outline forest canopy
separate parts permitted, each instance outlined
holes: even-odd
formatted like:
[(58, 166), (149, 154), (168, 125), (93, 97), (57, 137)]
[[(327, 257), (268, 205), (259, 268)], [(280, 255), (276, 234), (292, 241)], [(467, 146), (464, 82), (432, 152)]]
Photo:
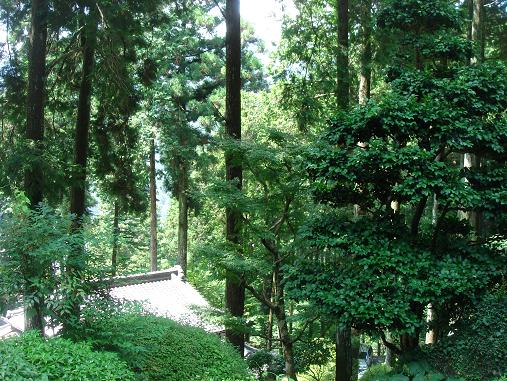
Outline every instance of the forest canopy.
[[(507, 0), (264, 0), (257, 3), (235, 0), (0, 0), (0, 378), (7, 380), (182, 380), (411, 380), (505, 380), (507, 376), (507, 167)], [(175, 322), (141, 304), (115, 300), (110, 291), (115, 281), (129, 275), (149, 279), (176, 268), (179, 281), (198, 291), (210, 308), (194, 312), (211, 325), (222, 327), (220, 336)], [(12, 326), (13, 311), (21, 311), (22, 323), (12, 331), (15, 338), (3, 338), (2, 326)], [(259, 13), (274, 15), (259, 23)]]

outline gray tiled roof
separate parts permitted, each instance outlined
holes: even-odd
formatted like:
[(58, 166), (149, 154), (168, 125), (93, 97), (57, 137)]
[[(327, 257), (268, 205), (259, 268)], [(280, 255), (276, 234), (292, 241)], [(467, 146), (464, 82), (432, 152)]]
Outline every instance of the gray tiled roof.
[(171, 269), (159, 272), (155, 272), (124, 277), (117, 277), (113, 279), (110, 293), (113, 298), (126, 300), (143, 302), (147, 310), (159, 316), (163, 316), (181, 323), (203, 328), (211, 332), (218, 332), (223, 330), (222, 327), (208, 323), (197, 313), (199, 309), (205, 309), (209, 308), (209, 304), (199, 292), (185, 280), (180, 267), (177, 266)]
[[(168, 270), (110, 278), (110, 295), (114, 298), (142, 302), (147, 310), (159, 316), (166, 317), (184, 324), (200, 327), (210, 332), (221, 332), (225, 328), (205, 321), (197, 311), (211, 308), (209, 304), (199, 292), (185, 280), (181, 267), (176, 266)], [(5, 318), (0, 317), (0, 339), (16, 335), (24, 330), (24, 308), (9, 311)], [(52, 337), (59, 328), (53, 329), (48, 328), (45, 333)]]

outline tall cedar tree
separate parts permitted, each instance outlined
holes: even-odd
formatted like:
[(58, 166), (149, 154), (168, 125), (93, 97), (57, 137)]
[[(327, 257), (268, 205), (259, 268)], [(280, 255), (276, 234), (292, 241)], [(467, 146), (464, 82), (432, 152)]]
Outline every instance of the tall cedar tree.
[[(81, 34), (82, 62), (82, 69), (76, 123), (74, 149), (74, 170), (70, 193), (70, 211), (74, 218), (72, 226), (72, 230), (76, 232), (82, 229), (83, 225), (83, 219), (86, 209), (86, 193), (87, 171), (89, 140), (89, 132), (91, 113), (91, 108), (92, 86), (95, 61), (95, 50), (97, 37), (98, 23), (96, 16), (96, 6), (93, 1), (86, 4), (82, 10), (82, 15), (84, 24)], [(79, 277), (84, 267), (84, 247), (78, 243), (75, 248), (72, 256), (69, 260), (67, 268), (68, 275), (72, 277)], [(77, 318), (79, 314), (80, 297), (76, 294), (73, 295), (71, 314), (73, 318)]]
[[(240, 18), (240, 0), (227, 0), (226, 5), (226, 135), (232, 139), (241, 141), (241, 41)], [(228, 270), (226, 277), (225, 293), (226, 307), (231, 315), (239, 318), (243, 316), (245, 303), (245, 290), (241, 275)], [(226, 211), (226, 239), (233, 244), (239, 244), (241, 239), (241, 211), (236, 208), (228, 207)], [(238, 189), (242, 189), (242, 167), (235, 153), (229, 151), (225, 153), (226, 175), (226, 180), (235, 182)], [(229, 342), (234, 345), (242, 356), (244, 352), (244, 335), (235, 331), (230, 327), (226, 327), (226, 337)]]
[(119, 217), (120, 211), (119, 204), (118, 200), (115, 200), (114, 203), (113, 229), (113, 231), (112, 253), (111, 260), (112, 276), (116, 276), (117, 272), (118, 262), (118, 244), (120, 231), (119, 226)]
[(151, 271), (157, 271), (157, 220), (156, 187), (156, 172), (155, 143), (155, 139), (153, 138), (150, 143), (150, 211), (150, 215), (151, 219), (150, 228), (150, 267)]
[(336, 3), (337, 21), (338, 29), (337, 41), (338, 45), (337, 58), (337, 87), (336, 92), (338, 108), (343, 109), (347, 108), (349, 104), (349, 89), (350, 85), (349, 74), (349, 59), (348, 55), (349, 41), (349, 7), (348, 0), (337, 0)]
[[(471, 25), (470, 36), (475, 48), (475, 54), (471, 57), (470, 64), (475, 64), (484, 62), (485, 58), (485, 46), (483, 38), (484, 24), (484, 16), (485, 16), (483, 0), (471, 0), (472, 6), (472, 21)], [(482, 235), (482, 222), (481, 213), (476, 211), (471, 211), (466, 215), (470, 223), (474, 228), (476, 232), (476, 238), (480, 238)], [(463, 166), (471, 169), (476, 168), (481, 166), (481, 158), (477, 155), (466, 153), (463, 156)]]
[[(336, 91), (337, 105), (340, 110), (346, 109), (349, 105), (349, 60), (348, 56), (349, 40), (349, 7), (348, 0), (337, 0), (336, 5), (338, 33), (337, 70), (337, 87)], [(336, 367), (335, 378), (336, 381), (350, 381), (352, 376), (352, 353), (351, 328), (349, 327), (337, 327), (336, 336), (336, 359), (335, 363)]]
[(95, 62), (95, 49), (98, 25), (95, 16), (94, 4), (88, 4), (89, 13), (83, 16), (85, 19), (85, 24), (81, 36), (82, 58), (82, 73), (79, 94), (75, 135), (74, 158), (75, 172), (71, 188), (70, 209), (71, 213), (75, 215), (74, 229), (79, 229), (82, 225), (82, 219), (85, 213), (86, 179), (89, 142), (89, 131), (91, 112), (92, 81)]
[[(43, 199), (43, 186), (44, 174), (42, 168), (42, 163), (44, 128), (44, 115), (46, 64), (47, 26), (49, 7), (47, 0), (33, 0), (31, 12), (31, 28), (29, 58), (27, 111), (26, 137), (33, 145), (30, 160), (30, 164), (25, 172), (25, 192), (30, 201), (30, 207), (34, 210)], [(42, 305), (41, 301), (34, 301), (33, 308), (26, 308), (25, 329), (35, 329), (44, 332)], [(29, 295), (34, 293), (33, 286), (29, 285), (25, 293)], [(31, 274), (26, 274), (29, 280)]]
[(359, 85), (358, 99), (360, 104), (364, 104), (370, 97), (371, 88), (372, 64), (373, 49), (372, 48), (372, 12), (373, 0), (362, 0), (360, 6), (360, 35), (361, 43), (360, 62)]
[(187, 271), (188, 232), (188, 218), (189, 202), (187, 193), (189, 172), (187, 164), (183, 161), (177, 164), (179, 165), (180, 175), (178, 181), (178, 187), (179, 191), (178, 196), (179, 211), (178, 218), (178, 263), (182, 268), (184, 275)]

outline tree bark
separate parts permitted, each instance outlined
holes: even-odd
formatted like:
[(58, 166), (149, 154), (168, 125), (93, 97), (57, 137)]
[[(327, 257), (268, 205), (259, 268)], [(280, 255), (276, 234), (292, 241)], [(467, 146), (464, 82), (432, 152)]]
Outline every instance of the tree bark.
[[(349, 59), (348, 55), (349, 41), (348, 32), (349, 34), (349, 7), (348, 0), (336, 0), (336, 9), (338, 29), (338, 36), (337, 40), (338, 44), (337, 55), (337, 81), (336, 96), (338, 109), (345, 110), (349, 105), (350, 80), (349, 77)], [(350, 381), (352, 373), (351, 338), (351, 327), (337, 328), (336, 335), (336, 368), (335, 381)]]
[[(241, 141), (241, 41), (240, 18), (240, 0), (226, 0), (226, 134), (229, 138)], [(225, 293), (227, 310), (233, 316), (239, 318), (244, 315), (245, 290), (241, 274), (236, 274), (228, 270), (226, 277)], [(241, 211), (235, 208), (227, 207), (226, 212), (226, 239), (233, 244), (239, 244), (241, 240)], [(235, 182), (238, 189), (242, 190), (242, 167), (235, 155), (229, 151), (225, 153), (226, 180)], [(239, 350), (240, 355), (244, 356), (244, 335), (235, 331), (230, 327), (226, 327), (226, 339)]]
[(294, 352), (292, 338), (289, 331), (285, 310), (283, 303), (281, 303), (276, 310), (277, 326), (278, 324), (279, 335), (283, 350), (285, 365), (285, 372), (286, 376), (293, 380), (297, 381), (297, 377), (294, 358)]
[[(476, 45), (476, 54), (471, 60), (471, 64), (482, 63), (485, 59), (485, 48), (484, 44), (485, 42), (483, 36), (485, 20), (484, 4), (484, 0), (473, 0), (473, 10), (471, 32), (471, 39)], [(475, 232), (475, 238), (480, 239), (482, 235), (482, 225), (483, 219), (481, 211), (471, 211), (469, 214), (469, 221)], [(479, 156), (471, 154), (465, 154), (464, 160), (466, 163), (466, 156), (469, 155), (468, 161), (471, 169), (480, 167), (481, 163), (481, 159)]]
[(372, 44), (371, 40), (372, 36), (371, 14), (372, 10), (372, 0), (362, 0), (361, 9), (361, 24), (360, 28), (361, 32), (361, 45), (360, 68), (360, 72), (359, 95), (358, 93), (359, 104), (365, 104), (370, 97), (371, 89), (371, 76), (372, 48)]
[(115, 276), (117, 272), (117, 263), (118, 251), (119, 229), (119, 205), (118, 201), (115, 201), (114, 204), (113, 230), (113, 234), (112, 255), (111, 259), (112, 271), (112, 276)]
[[(437, 342), (438, 336), (437, 331), (435, 326), (434, 325), (426, 334), (425, 340), (425, 344), (434, 344)], [(435, 310), (432, 304), (429, 304), (427, 308), (427, 320), (428, 324), (431, 324), (436, 325), (434, 324), (436, 321), (436, 317)]]
[(358, 380), (359, 372), (359, 358), (361, 338), (361, 332), (355, 329), (352, 329), (351, 334), (351, 353), (352, 371), (351, 380), (355, 381)]
[(267, 327), (267, 332), (266, 349), (267, 351), (271, 351), (272, 349), (273, 335), (273, 314), (272, 309), (269, 309)]
[[(44, 175), (42, 167), (43, 142), (44, 134), (44, 117), (46, 70), (47, 21), (49, 9), (48, 0), (32, 0), (31, 7), (31, 29), (30, 33), (29, 62), (26, 129), (25, 136), (30, 145), (30, 162), (24, 174), (24, 189), (33, 211), (39, 203), (43, 201), (43, 193)], [(42, 308), (42, 301), (33, 301), (33, 305), (25, 308), (25, 330), (35, 329), (44, 335), (44, 320)], [(26, 298), (38, 293), (38, 288), (31, 284), (30, 279), (34, 277), (31, 271), (35, 270), (28, 256), (26, 256), (27, 269), (26, 280), (27, 284), (24, 293)]]
[(75, 136), (74, 157), (75, 175), (71, 186), (70, 205), (70, 211), (75, 217), (73, 227), (75, 231), (82, 227), (82, 221), (86, 208), (85, 200), (86, 194), (86, 184), (89, 136), (89, 130), (91, 115), (92, 82), (95, 62), (95, 51), (97, 27), (97, 22), (93, 17), (94, 11), (89, 12), (81, 37), (82, 55), (82, 74), (79, 95)]
[[(266, 349), (269, 351), (273, 350), (272, 349), (273, 337), (273, 309), (269, 308), (268, 318), (267, 331), (267, 342)], [(270, 303), (274, 304), (274, 297), (276, 293), (276, 283), (275, 273), (274, 270), (271, 279), (271, 284)]]
[[(71, 227), (72, 231), (77, 232), (81, 230), (83, 225), (83, 220), (86, 210), (86, 192), (87, 170), (89, 139), (89, 130), (91, 115), (91, 108), (92, 86), (95, 62), (95, 50), (98, 25), (93, 2), (86, 5), (90, 8), (88, 15), (82, 9), (82, 16), (84, 19), (84, 25), (81, 34), (82, 62), (82, 72), (79, 95), (75, 134), (74, 149), (74, 170), (70, 193), (70, 212), (74, 217), (73, 222)], [(67, 269), (67, 273), (69, 277), (79, 278), (84, 267), (84, 245), (78, 244), (74, 249), (68, 260)], [(72, 303), (71, 312), (74, 318), (78, 318), (79, 316), (82, 297), (74, 292), (72, 296), (71, 305)]]
[[(469, 63), (472, 65), (484, 61), (484, 41), (482, 37), (484, 22), (484, 7), (483, 0), (468, 0), (467, 4), (469, 15), (471, 19), (471, 24), (468, 30), (468, 37), (475, 44), (474, 54), (470, 59)], [(480, 238), (482, 234), (482, 217), (480, 212), (472, 211), (459, 211), (457, 216), (461, 219), (466, 219), (474, 229), (476, 234), (476, 238)], [(480, 166), (480, 157), (469, 153), (461, 154), (461, 167), (470, 169)]]
[(336, 366), (335, 381), (350, 381), (352, 376), (352, 352), (351, 333), (351, 329), (348, 325), (348, 327), (337, 328), (336, 333)]
[(179, 208), (178, 231), (178, 263), (182, 268), (183, 273), (187, 274), (187, 262), (188, 240), (188, 207), (187, 184), (187, 170), (185, 165), (180, 165), (180, 181), (178, 198)]
[(348, 0), (336, 0), (336, 6), (338, 29), (337, 71), (337, 86), (336, 91), (337, 105), (339, 109), (346, 109), (349, 104), (349, 89), (350, 85), (349, 74), (349, 60), (348, 56), (349, 40), (348, 36), (349, 26), (349, 17)]
[(273, 271), (273, 279), (275, 292), (274, 299), (277, 307), (274, 310), (277, 320), (279, 335), (283, 350), (285, 365), (285, 370), (286, 376), (293, 380), (297, 381), (297, 377), (294, 356), (293, 341), (287, 320), (285, 308), (285, 298), (283, 276), (281, 270), (281, 260), (279, 253), (275, 251), (277, 253), (274, 258), (275, 259), (275, 263)]
[(46, 67), (47, 23), (49, 8), (47, 0), (32, 0), (30, 44), (29, 53), (29, 66), (28, 81), (26, 139), (33, 144), (33, 155), (29, 166), (25, 173), (24, 184), (26, 195), (30, 201), (31, 208), (34, 209), (43, 199), (43, 184), (44, 176), (41, 163), (43, 150), (42, 144), (44, 136), (44, 117), (45, 95)]
[(158, 254), (157, 252), (158, 248), (157, 235), (157, 209), (156, 186), (156, 171), (155, 148), (155, 139), (153, 138), (150, 142), (150, 214), (151, 218), (150, 229), (150, 271), (157, 271), (157, 258)]
[[(386, 354), (384, 363), (389, 366), (392, 367), (394, 363), (394, 356), (393, 352), (390, 348), (386, 346), (386, 350), (385, 352)], [(387, 340), (391, 340), (391, 335), (389, 331), (386, 334), (386, 338)]]
[(419, 347), (419, 332), (417, 332), (413, 334), (406, 333), (400, 336), (400, 350), (402, 354), (405, 354), (411, 352)]
[(471, 63), (483, 62), (485, 57), (485, 52), (483, 35), (484, 15), (484, 9), (483, 0), (473, 0), (473, 9), (471, 31), (471, 38), (475, 45), (476, 50), (474, 56), (471, 60)]

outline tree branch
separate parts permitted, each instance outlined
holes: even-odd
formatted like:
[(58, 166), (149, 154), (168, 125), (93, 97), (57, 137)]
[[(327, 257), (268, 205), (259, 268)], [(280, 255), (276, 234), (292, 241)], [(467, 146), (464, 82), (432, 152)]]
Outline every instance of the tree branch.
[(276, 310), (280, 307), (276, 304), (272, 302), (264, 295), (263, 295), (259, 292), (252, 286), (246, 283), (244, 283), (245, 289), (246, 289), (260, 302), (265, 305), (272, 310)]
[(214, 3), (217, 7), (221, 13), (225, 20), (227, 18), (226, 14), (222, 7), (220, 5), (217, 0), (213, 0)]
[(70, 49), (76, 40), (78, 36), (83, 29), (85, 27), (81, 26), (71, 37), (69, 42), (61, 55), (48, 65), (47, 72), (50, 73), (59, 62), (65, 61), (65, 57), (66, 58), (70, 55), (81, 49), (82, 48), (79, 48), (75, 50), (70, 50)]
[(394, 344), (387, 341), (385, 334), (381, 329), (380, 331), (380, 335), (383, 343), (386, 347), (387, 348), (396, 354), (399, 355), (401, 354), (401, 350), (395, 345)]
[(291, 196), (291, 197), (286, 198), (283, 212), (279, 219), (276, 221), (270, 229), (271, 232), (272, 230), (276, 236), (279, 232), (281, 227), (285, 221), (287, 217), (291, 202), (293, 201), (294, 197), (295, 196)]
[(428, 196), (423, 196), (417, 205), (411, 225), (411, 234), (413, 237), (417, 236), (419, 228), (420, 221), (422, 217), (427, 202)]
[(435, 254), (436, 252), (436, 241), (437, 243), (438, 233), (440, 232), (442, 225), (444, 219), (449, 209), (448, 204), (446, 204), (443, 208), (441, 215), (436, 224), (435, 227), (433, 234), (431, 246), (432, 250), (432, 253)]
[(301, 339), (305, 331), (308, 327), (308, 326), (314, 322), (318, 319), (318, 316), (313, 317), (313, 318), (306, 321), (298, 335), (293, 339), (291, 341), (293, 344)]

